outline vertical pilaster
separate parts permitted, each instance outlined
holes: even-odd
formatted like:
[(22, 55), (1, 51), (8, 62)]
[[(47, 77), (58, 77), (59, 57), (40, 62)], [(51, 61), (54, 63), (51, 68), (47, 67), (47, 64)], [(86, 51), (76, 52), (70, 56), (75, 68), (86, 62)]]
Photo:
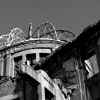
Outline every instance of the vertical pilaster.
[(25, 72), (26, 70), (26, 64), (25, 66), (26, 59), (26, 55), (22, 55), (22, 63), (21, 68), (22, 66), (22, 71)]
[(6, 57), (7, 62), (6, 63), (6, 75), (9, 76), (10, 76), (12, 64), (11, 66), (11, 54), (9, 53)]
[(41, 84), (39, 84), (38, 87), (38, 100), (45, 100), (45, 89), (43, 85)]
[(84, 67), (85, 67), (85, 62), (80, 60), (83, 60), (80, 58), (79, 57), (78, 64), (80, 67), (78, 70), (79, 78), (80, 87), (81, 99), (83, 100), (87, 100), (86, 95), (85, 82), (85, 77), (86, 79)]
[(0, 57), (0, 75), (3, 75), (3, 57)]
[(14, 60), (15, 59), (11, 58), (11, 71), (10, 76), (13, 77), (14, 77)]
[(36, 61), (38, 62), (40, 60), (40, 56), (38, 51), (36, 54)]
[(96, 56), (98, 67), (99, 73), (100, 71), (100, 45), (99, 41), (100, 43), (100, 38), (97, 44), (96, 43), (95, 50)]

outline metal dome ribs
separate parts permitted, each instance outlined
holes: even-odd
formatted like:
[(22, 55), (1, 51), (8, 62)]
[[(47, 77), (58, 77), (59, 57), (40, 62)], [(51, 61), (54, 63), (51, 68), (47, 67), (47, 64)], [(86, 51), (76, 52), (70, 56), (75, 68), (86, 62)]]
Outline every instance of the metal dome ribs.
[(21, 42), (25, 40), (25, 35), (22, 31), (21, 29), (17, 28), (13, 28), (9, 34), (0, 36), (0, 48), (8, 46)]

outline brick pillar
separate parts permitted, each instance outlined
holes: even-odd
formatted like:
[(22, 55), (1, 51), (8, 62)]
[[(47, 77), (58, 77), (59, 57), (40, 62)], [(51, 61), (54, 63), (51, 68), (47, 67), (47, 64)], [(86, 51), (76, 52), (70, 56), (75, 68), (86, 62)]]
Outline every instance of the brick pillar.
[(41, 84), (39, 84), (38, 87), (38, 100), (45, 100), (45, 89), (43, 85)]

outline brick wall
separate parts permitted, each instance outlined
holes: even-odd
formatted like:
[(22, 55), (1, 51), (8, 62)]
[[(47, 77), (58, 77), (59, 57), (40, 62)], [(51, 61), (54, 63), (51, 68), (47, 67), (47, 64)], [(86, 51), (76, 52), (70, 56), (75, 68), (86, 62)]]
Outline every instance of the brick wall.
[(20, 78), (13, 79), (5, 77), (5, 78), (2, 79), (1, 77), (0, 82), (0, 100), (11, 100), (16, 98), (20, 98), (20, 100), (38, 100), (37, 85), (38, 84), (29, 79), (27, 81), (28, 76), (27, 79), (25, 76), (26, 79), (21, 78), (19, 79)]
[[(9, 100), (19, 97), (21, 98), (21, 100), (25, 100), (23, 99), (23, 81), (19, 79), (9, 78), (9, 77), (2, 77), (0, 81), (0, 98), (2, 98), (2, 99), (6, 100), (5, 98), (9, 98), (9, 99), (6, 99)], [(1, 100), (1, 99), (0, 100)]]

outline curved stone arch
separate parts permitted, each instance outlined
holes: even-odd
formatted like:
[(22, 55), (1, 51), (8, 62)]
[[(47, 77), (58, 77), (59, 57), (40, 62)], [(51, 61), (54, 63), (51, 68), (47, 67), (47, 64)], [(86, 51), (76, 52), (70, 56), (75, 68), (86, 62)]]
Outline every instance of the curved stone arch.
[[(33, 38), (45, 38), (55, 39), (56, 41), (57, 37), (57, 34), (55, 30), (55, 28), (52, 24), (47, 22), (48, 23), (44, 23), (38, 27), (32, 35)], [(52, 38), (50, 38), (50, 37), (51, 37)]]

